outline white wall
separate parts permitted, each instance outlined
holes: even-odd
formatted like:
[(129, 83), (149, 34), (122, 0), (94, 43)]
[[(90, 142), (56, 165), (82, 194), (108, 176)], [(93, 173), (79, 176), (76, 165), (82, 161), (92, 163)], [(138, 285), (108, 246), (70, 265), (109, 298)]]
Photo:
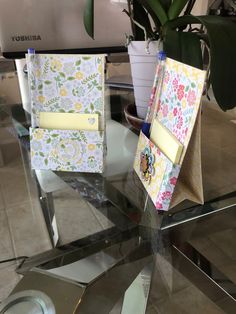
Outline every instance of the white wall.
[(202, 15), (206, 14), (208, 7), (208, 3), (209, 5), (214, 1), (212, 0), (197, 0), (194, 6), (192, 13), (194, 15)]

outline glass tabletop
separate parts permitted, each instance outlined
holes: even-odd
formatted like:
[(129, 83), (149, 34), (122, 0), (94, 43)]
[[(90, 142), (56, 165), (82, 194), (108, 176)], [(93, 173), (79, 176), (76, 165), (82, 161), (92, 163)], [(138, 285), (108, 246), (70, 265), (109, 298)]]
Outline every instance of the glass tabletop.
[[(10, 107), (0, 106), (0, 126), (19, 141), (20, 153), (29, 194), (32, 199), (39, 203), (42, 216), (42, 223), (46, 223), (48, 234), (53, 248), (30, 257), (18, 268), (18, 272), (27, 276), (30, 270), (36, 274), (43, 273), (69, 282), (78, 284), (87, 292), (80, 299), (78, 310), (93, 313), (98, 306), (102, 306), (102, 313), (199, 313), (205, 310), (208, 313), (235, 313), (236, 248), (233, 239), (235, 235), (236, 177), (235, 112), (223, 113), (214, 103), (204, 100), (202, 108), (202, 141), (201, 145), (204, 197), (205, 203), (201, 205), (185, 200), (167, 212), (157, 211), (133, 169), (133, 165), (139, 131), (132, 128), (125, 119), (123, 112), (125, 105), (130, 101), (118, 90), (113, 95), (109, 94), (106, 126), (107, 144), (106, 166), (103, 174), (96, 174), (31, 170), (29, 152), (29, 135), (30, 115), (19, 105)], [(9, 162), (3, 148), (0, 153), (3, 165)], [(19, 292), (23, 283), (19, 283), (12, 292)], [(24, 289), (37, 289), (30, 286), (26, 282)], [(115, 291), (110, 290), (115, 285)]]

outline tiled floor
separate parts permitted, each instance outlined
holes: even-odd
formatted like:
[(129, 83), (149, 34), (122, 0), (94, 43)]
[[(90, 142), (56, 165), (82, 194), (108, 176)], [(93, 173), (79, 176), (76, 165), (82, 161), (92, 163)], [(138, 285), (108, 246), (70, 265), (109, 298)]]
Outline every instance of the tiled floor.
[[(4, 142), (1, 140), (1, 147), (4, 157), (4, 166), (0, 168), (0, 260), (8, 259), (20, 256), (31, 256), (35, 254), (51, 248), (51, 246), (42, 217), (42, 214), (38, 204), (32, 200), (28, 190), (27, 183), (19, 149), (18, 142), (5, 128), (0, 128), (0, 138), (4, 136)], [(8, 263), (0, 264), (0, 301), (6, 297), (21, 277), (14, 272), (17, 265), (14, 261)]]

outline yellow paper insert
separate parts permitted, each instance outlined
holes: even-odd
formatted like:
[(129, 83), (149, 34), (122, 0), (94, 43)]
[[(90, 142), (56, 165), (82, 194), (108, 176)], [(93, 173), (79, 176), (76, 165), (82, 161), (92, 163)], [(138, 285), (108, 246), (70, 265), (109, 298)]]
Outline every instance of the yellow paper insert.
[(42, 128), (52, 129), (69, 130), (99, 130), (99, 115), (97, 114), (86, 114), (72, 113), (44, 112), (40, 112), (39, 121), (39, 127)]
[(157, 120), (159, 119), (154, 119), (152, 126), (150, 137), (151, 141), (157, 146), (158, 146), (161, 151), (175, 164), (179, 164), (181, 156), (183, 149), (183, 144), (179, 142), (179, 140), (164, 126)]

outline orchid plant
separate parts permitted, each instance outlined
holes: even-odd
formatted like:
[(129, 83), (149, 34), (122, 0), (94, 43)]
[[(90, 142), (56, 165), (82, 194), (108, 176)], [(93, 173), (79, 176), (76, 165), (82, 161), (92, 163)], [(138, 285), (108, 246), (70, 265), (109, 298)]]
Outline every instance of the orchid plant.
[[(203, 42), (209, 53), (209, 81), (212, 85), (215, 98), (220, 107), (224, 110), (233, 109), (236, 105), (236, 90), (234, 80), (236, 72), (236, 24), (234, 18), (207, 15), (201, 16), (193, 16), (191, 13), (196, 0), (127, 0), (127, 8), (124, 12), (130, 19), (133, 33), (129, 38), (132, 40), (155, 40), (159, 39), (163, 42), (163, 46), (167, 56), (182, 62), (202, 69), (204, 66)], [(87, 0), (84, 15), (84, 23), (87, 33), (94, 39), (94, 0)]]

